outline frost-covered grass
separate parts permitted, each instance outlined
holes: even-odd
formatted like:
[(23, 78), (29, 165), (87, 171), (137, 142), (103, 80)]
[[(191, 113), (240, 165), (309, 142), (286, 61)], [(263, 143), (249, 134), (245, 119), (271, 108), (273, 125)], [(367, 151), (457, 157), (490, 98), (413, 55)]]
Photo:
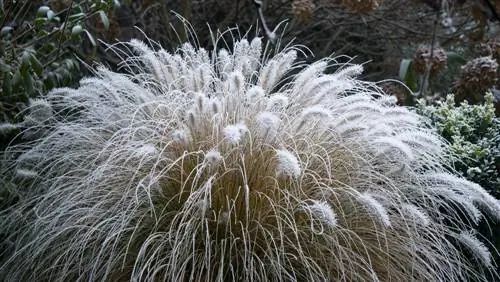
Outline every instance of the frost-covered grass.
[[(99, 68), (95, 77), (83, 79), (78, 89), (63, 88), (52, 91), (44, 100), (33, 101), (31, 111), (23, 125), (23, 136), (31, 141), (27, 144), (10, 147), (4, 157), (2, 174), (18, 184), (19, 202), (1, 213), (0, 234), (5, 235), (3, 259), (0, 265), (0, 280), (12, 281), (320, 281), (465, 281), (472, 276), (480, 281), (493, 265), (487, 247), (470, 231), (486, 212), (500, 220), (500, 203), (477, 185), (447, 173), (444, 167), (448, 155), (446, 145), (416, 114), (397, 106), (374, 85), (355, 78), (363, 69), (356, 65), (341, 65), (336, 73), (325, 73), (325, 69), (336, 62), (331, 57), (309, 65), (295, 63), (298, 49), (290, 47), (274, 54), (263, 51), (261, 39), (236, 41), (231, 52), (224, 49), (210, 52), (186, 43), (173, 54), (163, 50), (154, 51), (137, 40), (127, 44), (136, 56), (124, 56), (123, 67), (130, 72), (126, 75)], [(290, 69), (301, 71), (286, 78)], [(479, 270), (472, 264), (481, 264), (485, 267)]]

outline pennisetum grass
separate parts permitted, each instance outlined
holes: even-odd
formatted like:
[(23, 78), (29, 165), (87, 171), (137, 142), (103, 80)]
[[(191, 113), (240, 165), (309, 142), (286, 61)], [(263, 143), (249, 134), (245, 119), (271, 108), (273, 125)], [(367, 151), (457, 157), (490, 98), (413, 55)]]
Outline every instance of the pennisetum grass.
[(289, 47), (274, 54), (264, 49), (260, 38), (235, 41), (232, 51), (221, 49), (210, 51), (186, 43), (173, 53), (160, 49), (155, 51), (143, 43), (135, 40), (125, 44), (133, 53), (123, 56), (124, 75), (99, 67), (93, 77), (83, 79), (78, 89), (55, 89), (45, 99), (34, 100), (22, 128), (28, 143), (10, 147), (4, 155), (2, 170), (4, 178), (17, 183), (18, 203), (1, 212), (0, 232), (7, 243), (0, 266), (0, 280), (11, 281), (405, 281), (449, 281), (484, 280), (493, 263), (485, 245), (470, 231), (484, 214), (500, 219), (500, 203), (478, 186), (446, 172), (447, 145), (427, 127), (421, 117), (405, 108), (398, 107), (373, 84), (355, 79), (362, 69), (359, 65), (339, 65), (336, 73), (324, 71), (337, 61), (331, 57), (308, 65), (296, 63), (298, 48)]

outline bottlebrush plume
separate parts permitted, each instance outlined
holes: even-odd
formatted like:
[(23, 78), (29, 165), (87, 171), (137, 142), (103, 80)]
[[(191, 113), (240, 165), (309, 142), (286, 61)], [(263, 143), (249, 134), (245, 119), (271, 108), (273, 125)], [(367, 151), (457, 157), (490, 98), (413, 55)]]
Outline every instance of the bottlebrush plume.
[[(19, 198), (16, 204), (0, 212), (1, 226), (0, 281), (363, 281), (465, 281), (471, 276), (483, 281), (492, 264), (485, 246), (468, 233), (484, 211), (500, 217), (500, 204), (480, 187), (447, 173), (445, 169), (447, 146), (422, 121), (421, 117), (387, 99), (376, 85), (356, 79), (362, 67), (349, 65), (337, 74), (324, 73), (335, 58), (327, 58), (311, 65), (296, 64), (297, 48), (287, 48), (275, 54), (266, 53), (259, 38), (245, 40), (235, 41), (233, 50), (218, 49), (210, 51), (186, 43), (172, 54), (162, 49), (155, 51), (139, 41), (132, 41), (127, 46), (136, 53), (126, 55), (122, 65), (128, 74), (116, 73), (102, 67), (97, 69), (94, 77), (82, 80), (78, 89), (55, 89), (42, 100), (34, 101), (25, 122), (19, 125), (29, 142), (9, 148), (3, 156), (1, 176), (15, 184)], [(473, 250), (477, 260), (471, 262), (461, 250), (460, 240)], [(485, 264), (481, 271), (471, 265), (477, 261)]]

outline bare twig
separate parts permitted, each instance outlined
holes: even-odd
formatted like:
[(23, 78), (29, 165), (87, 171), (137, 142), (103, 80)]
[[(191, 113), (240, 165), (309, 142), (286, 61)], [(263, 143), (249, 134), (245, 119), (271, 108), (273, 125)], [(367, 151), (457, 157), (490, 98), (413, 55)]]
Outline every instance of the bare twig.
[(262, 25), (267, 37), (272, 44), (275, 44), (277, 39), (277, 37), (275, 33), (269, 29), (266, 23), (262, 10), (262, 1), (258, 0), (253, 0), (253, 2), (255, 5), (257, 9), (260, 21), (261, 21)]

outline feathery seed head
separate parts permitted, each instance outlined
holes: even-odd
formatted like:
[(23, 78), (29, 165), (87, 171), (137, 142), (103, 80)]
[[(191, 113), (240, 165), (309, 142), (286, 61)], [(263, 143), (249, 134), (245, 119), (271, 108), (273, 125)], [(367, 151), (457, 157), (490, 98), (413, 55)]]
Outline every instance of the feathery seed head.
[(248, 128), (243, 124), (239, 123), (239, 124), (225, 126), (223, 131), (224, 135), (225, 138), (228, 143), (235, 145), (239, 144), (244, 136), (248, 131)]
[(268, 100), (266, 110), (278, 110), (283, 109), (288, 106), (290, 98), (280, 94), (273, 94)]
[(262, 88), (258, 86), (253, 86), (255, 87), (251, 87), (247, 92), (247, 95), (248, 103), (254, 103), (264, 98), (265, 97), (265, 93), (263, 89)]
[(275, 130), (278, 128), (281, 121), (279, 117), (276, 115), (270, 112), (262, 112), (258, 114), (257, 113), (256, 119), (257, 123), (265, 130)]
[(172, 140), (181, 144), (187, 145), (186, 144), (188, 143), (189, 139), (189, 135), (185, 130), (181, 130), (177, 129), (173, 131), (171, 135)]
[(31, 99), (30, 101), (29, 114), (30, 117), (35, 120), (41, 122), (48, 120), (53, 116), (53, 111), (52, 106), (47, 100), (43, 99)]
[(303, 110), (302, 114), (302, 118), (306, 119), (315, 116), (322, 118), (331, 118), (330, 111), (321, 106), (317, 105), (314, 106), (308, 107)]
[(206, 162), (211, 165), (214, 165), (218, 163), (222, 160), (222, 157), (220, 152), (216, 150), (209, 150), (205, 155), (205, 162)]
[(148, 155), (156, 155), (158, 152), (155, 146), (155, 145), (146, 143), (137, 148), (134, 149), (134, 152), (139, 155), (141, 156)]
[(2, 122), (1, 124), (0, 122), (0, 135), (5, 135), (9, 134), (13, 131), (18, 129), (19, 127), (18, 125), (6, 122)]
[(27, 169), (23, 169), (21, 168), (16, 170), (16, 176), (21, 179), (33, 179), (37, 177), (38, 175), (39, 174), (35, 171)]
[(325, 224), (329, 227), (332, 228), (337, 226), (337, 218), (332, 208), (326, 201), (322, 201), (312, 200), (312, 204), (307, 207), (310, 209), (314, 216), (318, 218)]
[(357, 76), (362, 74), (363, 70), (363, 66), (361, 65), (351, 65), (341, 69), (335, 73), (335, 76), (339, 78), (340, 79), (350, 78), (354, 78)]
[(369, 192), (364, 192), (358, 196), (360, 201), (364, 206), (364, 208), (368, 210), (372, 215), (374, 217), (381, 223), (386, 227), (390, 227), (391, 225), (389, 214), (386, 208)]
[(460, 241), (470, 252), (479, 262), (485, 265), (490, 266), (492, 265), (491, 255), (488, 249), (481, 241), (477, 239), (473, 232), (469, 231), (463, 231), (458, 234), (458, 238)]
[(403, 214), (413, 221), (413, 222), (417, 224), (421, 224), (425, 226), (428, 226), (431, 222), (430, 218), (422, 211), (416, 206), (412, 204), (403, 204), (402, 207)]
[(299, 161), (295, 155), (291, 152), (285, 149), (281, 149), (276, 151), (277, 158), (276, 175), (294, 178), (298, 178), (301, 174), (301, 167)]

